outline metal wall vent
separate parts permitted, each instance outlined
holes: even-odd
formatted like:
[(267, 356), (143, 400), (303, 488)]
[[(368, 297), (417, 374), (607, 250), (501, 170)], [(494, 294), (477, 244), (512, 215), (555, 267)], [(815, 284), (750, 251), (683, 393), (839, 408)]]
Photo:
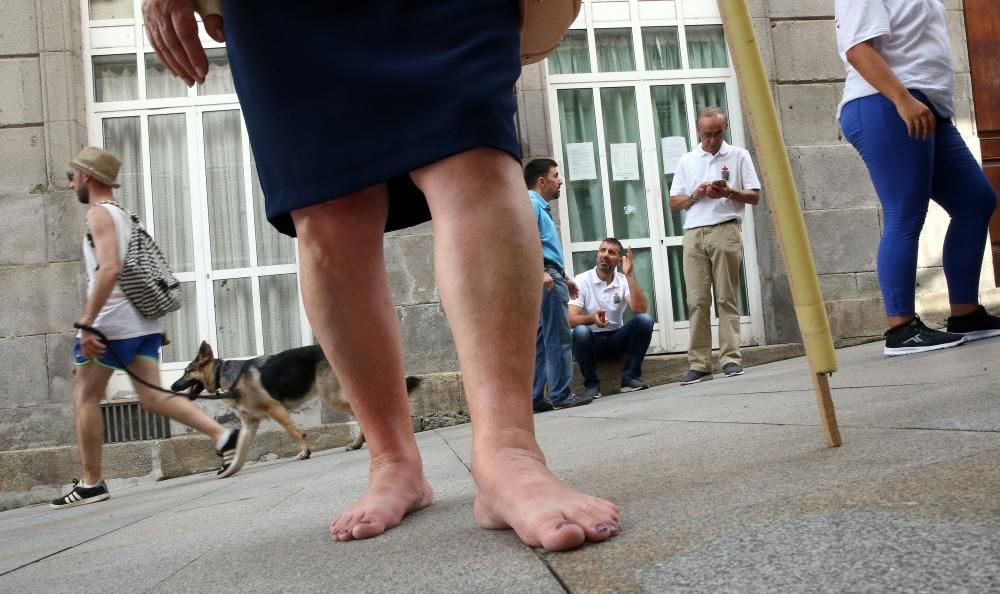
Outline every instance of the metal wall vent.
[(169, 419), (144, 410), (136, 400), (123, 402), (119, 401), (106, 402), (101, 404), (101, 411), (104, 424), (104, 443), (115, 443), (169, 438), (171, 436)]

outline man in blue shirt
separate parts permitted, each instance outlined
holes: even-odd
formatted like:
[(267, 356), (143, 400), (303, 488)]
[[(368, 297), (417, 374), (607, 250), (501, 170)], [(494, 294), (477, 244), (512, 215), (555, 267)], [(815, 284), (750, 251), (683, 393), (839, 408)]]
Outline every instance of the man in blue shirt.
[[(543, 412), (557, 408), (566, 408), (590, 404), (593, 398), (571, 394), (572, 368), (571, 347), (572, 343), (568, 317), (568, 300), (577, 294), (575, 282), (565, 274), (562, 248), (549, 203), (559, 197), (562, 183), (555, 160), (544, 158), (532, 160), (524, 168), (524, 176), (540, 234), (544, 264), (542, 299), (539, 328), (537, 333), (533, 388), (533, 408), (535, 412)], [(545, 400), (545, 388), (548, 382), (551, 403)]]

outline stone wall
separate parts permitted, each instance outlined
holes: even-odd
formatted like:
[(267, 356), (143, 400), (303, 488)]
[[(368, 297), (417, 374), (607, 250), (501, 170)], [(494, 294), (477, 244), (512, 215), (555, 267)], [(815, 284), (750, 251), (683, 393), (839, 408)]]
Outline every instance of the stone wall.
[(80, 309), (85, 290), (80, 248), (82, 210), (65, 184), (66, 160), (80, 149), (86, 137), (79, 3), (60, 0), (3, 0), (0, 4), (3, 20), (0, 42), (0, 166), (0, 300), (0, 449), (42, 447), (73, 443), (69, 353), (72, 339), (71, 324)]

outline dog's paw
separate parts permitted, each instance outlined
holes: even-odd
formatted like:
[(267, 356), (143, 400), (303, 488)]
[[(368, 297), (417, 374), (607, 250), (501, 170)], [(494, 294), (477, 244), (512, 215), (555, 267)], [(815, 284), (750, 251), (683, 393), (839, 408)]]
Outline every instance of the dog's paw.
[(301, 452), (295, 457), (299, 460), (304, 460), (310, 458), (311, 454), (311, 449), (307, 449)]

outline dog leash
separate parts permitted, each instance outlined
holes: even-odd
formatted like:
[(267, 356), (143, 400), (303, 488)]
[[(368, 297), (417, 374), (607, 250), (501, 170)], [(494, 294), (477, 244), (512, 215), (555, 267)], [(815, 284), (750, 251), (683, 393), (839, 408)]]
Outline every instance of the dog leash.
[[(105, 345), (108, 350), (119, 365), (133, 380), (149, 388), (168, 394), (172, 397), (182, 396), (187, 398), (192, 401), (198, 398), (214, 400), (233, 398), (234, 394), (231, 389), (226, 391), (218, 390), (207, 396), (202, 396), (185, 392), (176, 392), (151, 383), (138, 376), (128, 369), (121, 358), (110, 344), (109, 339), (99, 330), (93, 327), (76, 322), (73, 327), (83, 331), (90, 332), (96, 335)], [(246, 366), (245, 362), (236, 376), (236, 382)]]

